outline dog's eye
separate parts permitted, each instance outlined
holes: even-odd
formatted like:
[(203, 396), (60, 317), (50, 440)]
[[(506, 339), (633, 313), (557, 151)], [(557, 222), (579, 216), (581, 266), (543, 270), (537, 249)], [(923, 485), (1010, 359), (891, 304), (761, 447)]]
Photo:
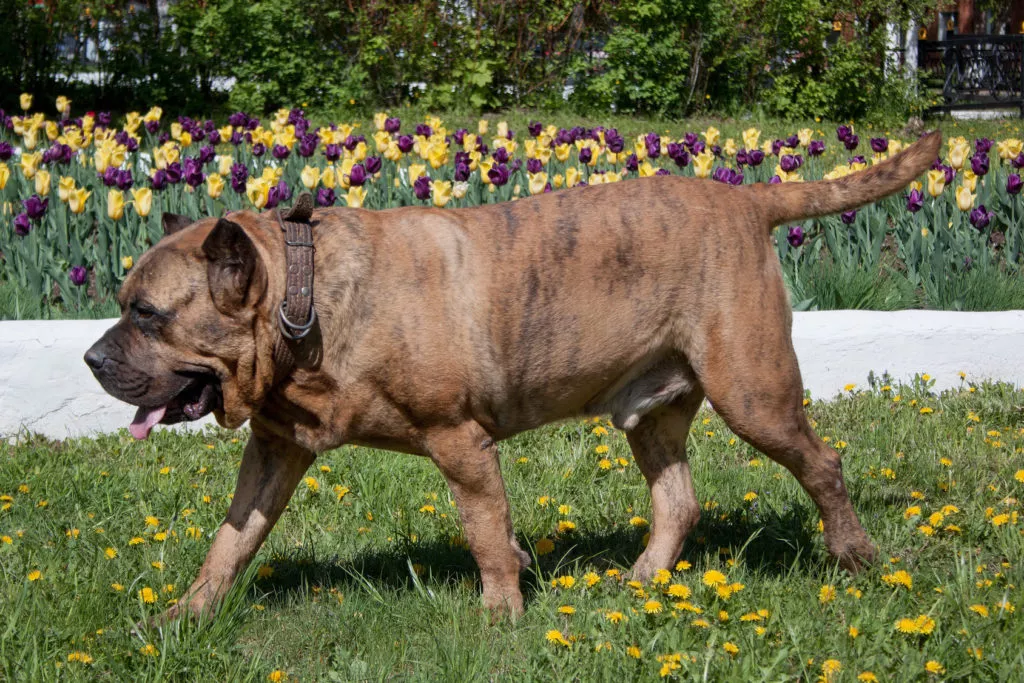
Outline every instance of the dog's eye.
[(141, 303), (136, 303), (133, 308), (136, 319), (140, 321), (148, 321), (152, 319), (157, 315), (157, 311), (147, 304)]

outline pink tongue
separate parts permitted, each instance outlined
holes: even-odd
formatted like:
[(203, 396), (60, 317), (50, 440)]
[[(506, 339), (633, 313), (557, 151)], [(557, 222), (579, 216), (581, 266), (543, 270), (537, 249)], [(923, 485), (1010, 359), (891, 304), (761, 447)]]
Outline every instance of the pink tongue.
[(152, 428), (164, 417), (166, 410), (166, 405), (161, 407), (148, 409), (144, 408), (139, 408), (132, 422), (128, 428), (133, 437), (138, 440), (143, 440), (147, 439)]

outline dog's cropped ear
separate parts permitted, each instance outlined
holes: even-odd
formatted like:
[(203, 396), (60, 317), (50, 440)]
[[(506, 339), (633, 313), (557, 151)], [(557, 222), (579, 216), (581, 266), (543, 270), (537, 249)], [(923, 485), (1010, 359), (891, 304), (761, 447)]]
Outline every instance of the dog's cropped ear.
[(262, 295), (267, 285), (266, 271), (256, 248), (240, 224), (221, 217), (201, 246), (207, 259), (207, 274), (211, 295), (218, 310), (227, 313), (237, 310), (250, 301), (254, 301)]
[(173, 234), (196, 222), (188, 216), (166, 212), (162, 214), (162, 224), (165, 236)]

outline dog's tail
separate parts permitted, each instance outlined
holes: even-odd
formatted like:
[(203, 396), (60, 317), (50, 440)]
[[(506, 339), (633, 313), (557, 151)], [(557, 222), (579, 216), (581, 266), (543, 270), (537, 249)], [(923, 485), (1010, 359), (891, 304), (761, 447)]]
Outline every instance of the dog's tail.
[(764, 207), (771, 228), (783, 223), (847, 211), (877, 200), (904, 189), (908, 184), (929, 168), (937, 158), (942, 138), (940, 131), (933, 131), (893, 157), (870, 168), (838, 179), (803, 183), (786, 183), (779, 185), (752, 185), (760, 194), (758, 200)]

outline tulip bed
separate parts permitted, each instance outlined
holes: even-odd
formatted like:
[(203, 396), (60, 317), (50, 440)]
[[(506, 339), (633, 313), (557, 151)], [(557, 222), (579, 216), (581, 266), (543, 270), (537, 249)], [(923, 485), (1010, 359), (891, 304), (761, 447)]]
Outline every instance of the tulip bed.
[(656, 680), (767, 681), (1014, 681), (1024, 665), (1024, 518), (1019, 514), (1024, 488), (1024, 394), (1008, 386), (964, 383), (956, 390), (936, 394), (927, 374), (906, 385), (850, 386), (841, 399), (806, 407), (820, 435), (841, 452), (854, 507), (881, 551), (878, 564), (854, 577), (827, 561), (816, 511), (791, 474), (738, 440), (714, 413), (703, 409), (691, 429), (688, 450), (702, 516), (677, 566), (643, 585), (630, 583), (625, 573), (642, 549), (651, 518), (649, 495), (622, 433), (601, 422), (575, 420), (522, 435), (500, 444), (515, 530), (535, 562), (522, 578), (527, 612), (518, 622), (490, 625), (481, 609), (479, 580), (443, 478), (429, 460), (350, 446), (320, 455), (248, 573), (216, 617), (203, 625), (181, 624), (133, 637), (129, 627), (183, 597), (230, 502), (246, 434), (218, 431), (188, 435), (159, 430), (148, 442), (133, 441), (126, 433), (57, 443), (35, 438), (0, 446), (0, 680), (453, 681), (510, 680), (592, 681)]
[[(197, 217), (241, 209), (266, 210), (290, 203), (301, 189), (312, 191), (318, 205), (380, 209), (410, 205), (465, 207), (518, 199), (544, 192), (661, 174), (693, 176), (731, 184), (797, 182), (839, 177), (879, 162), (910, 142), (884, 135), (862, 140), (850, 125), (838, 126), (834, 137), (809, 127), (775, 136), (751, 126), (728, 138), (712, 125), (699, 132), (621, 134), (604, 126), (561, 128), (534, 121), (515, 131), (504, 122), (481, 120), (470, 129), (452, 127), (434, 115), (414, 124), (380, 112), (371, 123), (312, 124), (301, 109), (281, 110), (263, 120), (239, 112), (222, 121), (167, 118), (159, 107), (115, 121), (106, 113), (71, 117), (71, 102), (59, 98), (57, 119), (31, 112), (32, 97), (25, 95), (22, 116), (0, 112), (0, 255), (0, 287), (16, 292), (19, 307), (46, 315), (86, 316), (114, 312), (114, 292), (139, 254), (161, 238), (160, 213), (168, 211)], [(774, 239), (797, 308), (847, 307), (1024, 308), (1024, 290), (1019, 273), (1024, 247), (1024, 212), (1020, 198), (1024, 145), (1019, 138), (990, 139), (949, 136), (943, 158), (905, 193), (857, 211), (780, 228)], [(3, 318), (19, 315), (8, 305), (0, 308)]]

